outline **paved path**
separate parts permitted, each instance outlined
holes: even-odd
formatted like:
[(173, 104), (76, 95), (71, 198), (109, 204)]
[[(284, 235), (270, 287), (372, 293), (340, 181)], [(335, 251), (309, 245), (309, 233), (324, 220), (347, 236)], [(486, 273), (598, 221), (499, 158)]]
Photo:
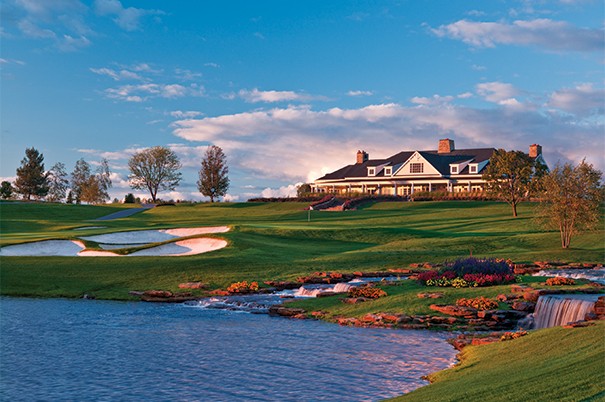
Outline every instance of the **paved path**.
[(118, 219), (130, 216), (135, 214), (155, 207), (155, 205), (151, 204), (144, 204), (139, 208), (132, 208), (116, 212), (96, 219), (94, 220), (98, 221), (102, 221), (109, 220)]

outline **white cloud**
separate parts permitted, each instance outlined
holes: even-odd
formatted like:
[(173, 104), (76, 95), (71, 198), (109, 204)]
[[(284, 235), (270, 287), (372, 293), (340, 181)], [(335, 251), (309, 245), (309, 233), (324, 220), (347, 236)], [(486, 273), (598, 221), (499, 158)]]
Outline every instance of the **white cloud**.
[(351, 90), (347, 92), (347, 95), (352, 97), (365, 96), (369, 96), (373, 95), (373, 92), (371, 91), (352, 90)]
[[(174, 135), (189, 141), (214, 144), (222, 147), (228, 156), (230, 167), (260, 180), (280, 180), (284, 182), (310, 181), (346, 165), (354, 163), (356, 150), (362, 148), (369, 152), (371, 158), (387, 157), (400, 150), (435, 149), (439, 138), (444, 137), (455, 138), (457, 147), (496, 147), (525, 150), (530, 143), (543, 144), (547, 158), (570, 160), (580, 153), (600, 168), (605, 167), (600, 152), (605, 145), (602, 121), (594, 120), (580, 123), (563, 114), (525, 106), (511, 96), (519, 91), (506, 83), (485, 83), (479, 90), (495, 104), (492, 108), (476, 108), (456, 105), (454, 99), (438, 95), (422, 106), (407, 107), (397, 104), (370, 105), (359, 109), (345, 109), (335, 108), (315, 111), (308, 107), (274, 108), (220, 116), (181, 120), (173, 123)], [(448, 98), (448, 102), (434, 102), (431, 100)]]
[(512, 24), (501, 22), (476, 22), (465, 20), (461, 20), (451, 24), (442, 26), (431, 30), (435, 35), (459, 40), (476, 47), (494, 47), (498, 44), (532, 46), (553, 51), (569, 51), (586, 52), (601, 51), (605, 45), (604, 29), (584, 28), (576, 27), (566, 22), (547, 19), (535, 19), (533, 20), (516, 20)]
[(422, 105), (433, 105), (437, 104), (448, 103), (455, 99), (454, 98), (453, 96), (441, 96), (436, 94), (429, 98), (427, 97), (414, 97), (410, 99), (411, 102), (415, 104)]
[(236, 195), (226, 194), (223, 198), (224, 201), (227, 202), (235, 202), (240, 200), (240, 196), (238, 195)]
[(166, 84), (144, 83), (146, 84), (129, 85), (125, 85), (115, 88), (109, 88), (104, 91), (108, 98), (132, 102), (142, 102), (150, 98), (158, 97), (171, 99), (189, 96), (203, 96), (204, 88), (195, 84), (186, 87), (179, 84)]
[(95, 0), (95, 10), (98, 15), (103, 16), (114, 16), (113, 21), (121, 28), (127, 31), (135, 31), (141, 29), (141, 21), (144, 16), (151, 15), (161, 15), (165, 13), (159, 10), (147, 9), (143, 9), (131, 7), (125, 8), (119, 0)]
[(262, 102), (268, 103), (290, 101), (300, 101), (321, 100), (326, 98), (319, 96), (314, 96), (302, 93), (298, 93), (293, 91), (277, 91), (273, 90), (267, 91), (262, 91), (255, 88), (250, 91), (248, 90), (240, 90), (238, 94), (240, 98), (244, 99), (247, 102), (253, 103)]
[(581, 116), (585, 116), (605, 113), (605, 88), (595, 88), (589, 83), (585, 83), (572, 88), (565, 88), (553, 93), (548, 103), (548, 106)]
[(168, 114), (173, 117), (179, 119), (185, 119), (190, 118), (197, 117), (203, 114), (202, 112), (196, 111), (187, 111), (175, 110), (177, 111), (172, 111)]
[(520, 103), (514, 98), (519, 92), (512, 84), (499, 82), (489, 82), (477, 84), (476, 89), (478, 94), (488, 101), (502, 105), (517, 105)]
[(96, 74), (108, 76), (116, 81), (125, 80), (145, 80), (142, 76), (134, 72), (127, 70), (128, 69), (117, 70), (106, 68), (90, 68), (90, 72), (91, 71)]
[(277, 198), (296, 197), (297, 193), (297, 187), (303, 183), (298, 183), (296, 184), (291, 184), (277, 188), (266, 188), (261, 191), (261, 197), (266, 198)]

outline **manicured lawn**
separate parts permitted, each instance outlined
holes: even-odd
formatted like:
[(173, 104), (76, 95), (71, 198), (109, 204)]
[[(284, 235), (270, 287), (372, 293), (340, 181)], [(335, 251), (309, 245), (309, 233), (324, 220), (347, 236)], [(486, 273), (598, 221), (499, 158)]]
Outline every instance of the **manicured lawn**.
[(556, 401), (605, 401), (605, 322), (601, 321), (594, 327), (568, 329), (557, 327), (536, 331), (515, 340), (465, 348), (461, 354), (461, 363), (454, 367), (431, 375), (432, 384), (392, 400), (401, 402), (414, 401), (491, 401), (495, 402)]
[[(78, 236), (132, 230), (225, 225), (231, 226), (232, 231), (216, 236), (229, 240), (228, 248), (201, 255), (184, 257), (130, 257), (126, 258), (74, 257), (2, 257), (0, 271), (0, 292), (5, 295), (80, 297), (85, 293), (108, 299), (129, 299), (128, 291), (155, 288), (175, 290), (180, 282), (200, 280), (209, 283), (211, 287), (224, 287), (235, 281), (291, 280), (316, 271), (372, 271), (405, 266), (414, 262), (441, 262), (467, 256), (510, 258), (517, 262), (543, 260), (584, 261), (603, 262), (605, 253), (604, 230), (583, 234), (573, 240), (571, 250), (561, 250), (557, 232), (541, 232), (533, 222), (533, 204), (521, 204), (519, 218), (512, 218), (507, 204), (488, 202), (421, 202), (415, 203), (380, 203), (367, 206), (357, 211), (337, 212), (312, 212), (311, 222), (307, 222), (306, 203), (232, 203), (162, 206), (125, 218), (112, 221), (93, 220), (126, 207), (122, 205), (92, 206), (22, 203), (0, 203), (1, 245), (46, 239), (74, 239)], [(76, 231), (72, 229), (91, 226), (107, 226), (105, 228)]]

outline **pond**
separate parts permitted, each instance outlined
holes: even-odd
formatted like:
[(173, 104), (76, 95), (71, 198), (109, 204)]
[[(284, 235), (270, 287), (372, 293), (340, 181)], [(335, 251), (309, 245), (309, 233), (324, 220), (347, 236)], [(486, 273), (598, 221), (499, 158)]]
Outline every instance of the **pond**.
[(455, 362), (455, 350), (445, 342), (448, 333), (343, 327), (318, 321), (285, 319), (258, 314), (204, 308), (194, 304), (185, 305), (54, 299), (0, 298), (1, 313), (0, 332), (0, 400), (146, 400), (229, 401), (372, 401), (405, 393), (426, 384), (421, 376), (446, 368)]

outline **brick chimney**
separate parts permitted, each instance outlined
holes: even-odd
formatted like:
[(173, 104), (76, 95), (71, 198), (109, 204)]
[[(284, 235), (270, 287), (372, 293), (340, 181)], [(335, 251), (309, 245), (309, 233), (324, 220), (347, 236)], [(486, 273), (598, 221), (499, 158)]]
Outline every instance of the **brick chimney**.
[(357, 164), (361, 164), (365, 162), (369, 159), (369, 154), (364, 151), (360, 150), (358, 150), (357, 153), (357, 157), (356, 162)]
[(542, 154), (542, 146), (537, 144), (533, 144), (529, 146), (529, 155), (531, 158), (535, 158), (540, 155)]
[(440, 139), (439, 141), (438, 152), (439, 154), (444, 153), (449, 153), (455, 150), (454, 141), (455, 140), (448, 139)]

